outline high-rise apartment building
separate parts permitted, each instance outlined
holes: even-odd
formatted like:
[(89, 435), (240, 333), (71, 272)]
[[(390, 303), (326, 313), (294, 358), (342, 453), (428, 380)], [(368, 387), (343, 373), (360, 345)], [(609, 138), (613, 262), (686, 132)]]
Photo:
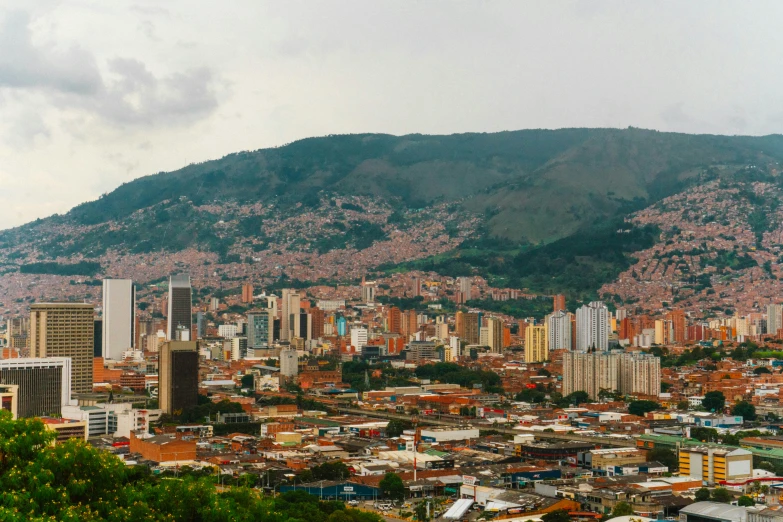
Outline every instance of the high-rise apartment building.
[(783, 305), (777, 304), (769, 304), (767, 307), (767, 326), (766, 333), (770, 335), (777, 335), (778, 331), (783, 327)]
[(248, 321), (247, 326), (248, 329), (247, 334), (248, 348), (253, 349), (257, 349), (266, 348), (273, 345), (273, 317), (271, 311), (266, 311), (263, 310), (250, 313), (247, 316)]
[(459, 336), (462, 338), (469, 344), (479, 344), (480, 338), (480, 326), (481, 328), (480, 320), (481, 318), (479, 313), (474, 313), (465, 313), (462, 319), (463, 323), (464, 335)]
[(598, 398), (601, 390), (616, 391), (626, 394), (636, 394), (654, 396), (660, 396), (660, 359), (650, 354), (600, 352), (596, 353), (566, 352), (563, 356), (563, 394), (567, 395), (577, 391), (585, 391), (593, 399)]
[(171, 275), (169, 281), (168, 304), (168, 325), (167, 338), (170, 340), (176, 340), (176, 331), (185, 327), (190, 332), (192, 324), (192, 292), (190, 276), (183, 274)]
[(686, 338), (686, 318), (684, 310), (672, 310), (666, 314), (665, 319), (671, 321), (673, 337), (673, 343), (684, 343)]
[(254, 289), (252, 284), (247, 283), (242, 286), (242, 302), (247, 304), (253, 302), (254, 298)]
[(472, 278), (468, 277), (458, 277), (457, 280), (459, 288), (460, 293), (462, 298), (461, 302), (465, 302), (472, 299)]
[(549, 354), (547, 328), (545, 325), (529, 325), (525, 331), (525, 362), (532, 363), (542, 362), (549, 359)]
[(324, 335), (324, 329), (326, 317), (324, 311), (316, 307), (311, 309), (311, 330), (312, 330), (311, 334), (313, 339), (321, 339)]
[(281, 351), (280, 354), (280, 372), (283, 377), (290, 378), (295, 377), (298, 373), (298, 355), (297, 350), (289, 348)]
[(355, 327), (351, 329), (351, 346), (354, 347), (357, 353), (361, 353), (363, 349), (367, 344), (368, 340), (368, 332), (367, 328), (361, 327)]
[(73, 394), (92, 393), (93, 379), (94, 329), (94, 308), (92, 304), (76, 303), (37, 303), (30, 306), (30, 355), (35, 358), (60, 357), (71, 357), (71, 385)]
[(390, 307), (387, 313), (387, 330), (391, 333), (401, 333), (402, 329), (401, 330), (402, 315), (401, 311), (398, 307)]
[(18, 416), (22, 418), (50, 416), (59, 417), (62, 411), (62, 406), (69, 404), (71, 393), (72, 361), (67, 357), (50, 357), (46, 358), (20, 358), (0, 360), (0, 385), (19, 385), (17, 401)]
[(298, 290), (292, 289), (283, 289), (282, 291), (281, 330), (280, 339), (286, 341), (291, 340), (293, 331), (294, 314), (299, 314), (301, 309), (300, 294)]
[(134, 282), (128, 279), (104, 279), (103, 284), (102, 302), (103, 306), (102, 347), (102, 356), (106, 359), (118, 361), (122, 359), (123, 352), (134, 348), (135, 344), (136, 308), (136, 292)]
[(606, 351), (608, 348), (609, 328), (610, 329), (608, 308), (602, 302), (596, 301), (583, 306), (577, 309), (576, 318), (576, 331), (577, 335), (576, 350), (582, 352), (586, 352), (589, 350)]
[(17, 350), (25, 356), (27, 356), (29, 349), (29, 317), (15, 317), (17, 318), (12, 318), (7, 321), (6, 336), (6, 345), (12, 349)]
[(572, 342), (572, 337), (571, 324), (574, 314), (561, 310), (550, 315), (546, 318), (548, 345), (549, 350), (571, 350)]
[(174, 341), (164, 342), (159, 351), (159, 404), (164, 413), (170, 414), (197, 405), (198, 401), (198, 374), (199, 360), (198, 345), (196, 341)]
[(375, 302), (377, 286), (376, 288), (376, 282), (371, 281), (369, 282), (363, 282), (361, 286), (361, 295), (363, 303), (373, 303)]
[(487, 319), (487, 345), (492, 353), (502, 353), (504, 348), (503, 343), (503, 320), (492, 317)]
[(311, 314), (301, 312), (293, 315), (293, 336), (306, 340), (312, 340), (312, 318)]
[(566, 310), (566, 299), (564, 294), (558, 294), (553, 297), (553, 313), (557, 313), (557, 312)]

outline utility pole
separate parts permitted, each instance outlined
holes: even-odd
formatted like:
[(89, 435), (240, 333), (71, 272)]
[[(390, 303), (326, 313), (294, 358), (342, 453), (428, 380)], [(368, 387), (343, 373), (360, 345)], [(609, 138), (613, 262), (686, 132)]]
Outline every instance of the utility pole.
[(412, 415), (412, 421), (414, 429), (414, 463), (414, 482), (418, 481), (417, 480), (417, 457), (418, 435), (418, 424), (419, 418), (418, 414)]

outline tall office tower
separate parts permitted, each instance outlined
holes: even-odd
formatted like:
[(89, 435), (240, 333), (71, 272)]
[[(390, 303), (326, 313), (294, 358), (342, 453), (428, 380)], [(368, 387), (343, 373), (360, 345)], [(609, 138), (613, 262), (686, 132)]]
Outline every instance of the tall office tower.
[(779, 329), (783, 328), (783, 305), (777, 304), (769, 304), (767, 307), (767, 327), (766, 332), (767, 334), (776, 336)]
[(673, 342), (678, 343), (684, 343), (686, 336), (686, 321), (685, 312), (682, 310), (673, 310), (666, 314), (665, 318), (672, 322)]
[(341, 316), (336, 319), (336, 327), (338, 336), (342, 337), (347, 335), (347, 320)]
[(235, 337), (230, 340), (231, 352), (230, 360), (234, 361), (238, 361), (247, 358), (248, 354), (248, 339), (245, 337)]
[(464, 336), (460, 336), (469, 344), (479, 344), (480, 338), (480, 313), (465, 313), (463, 316), (464, 332)]
[(583, 306), (577, 309), (576, 318), (576, 328), (577, 338), (576, 347), (577, 351), (584, 352), (593, 349), (600, 351), (606, 351), (608, 348), (609, 326), (609, 312), (605, 305), (600, 301), (596, 301)]
[(312, 340), (312, 318), (311, 314), (301, 312), (293, 315), (293, 336), (306, 340)]
[(290, 378), (295, 377), (298, 373), (298, 355), (297, 350), (289, 348), (281, 351), (280, 354), (280, 372), (283, 377)]
[(458, 281), (459, 289), (463, 297), (463, 302), (468, 301), (472, 299), (472, 278), (468, 277), (460, 277), (456, 280)]
[(286, 341), (291, 339), (293, 327), (293, 315), (300, 313), (300, 295), (298, 290), (290, 289), (282, 289), (282, 298), (281, 335), (280, 339)]
[(170, 340), (176, 340), (176, 333), (178, 329), (183, 327), (190, 330), (192, 323), (192, 292), (190, 276), (183, 274), (171, 275), (169, 282), (168, 305), (168, 327), (167, 338)]
[(248, 329), (247, 336), (248, 348), (253, 349), (257, 349), (266, 348), (274, 344), (273, 337), (273, 317), (271, 311), (267, 311), (262, 310), (247, 314), (248, 324)]
[[(398, 307), (390, 307), (387, 313), (387, 330), (391, 333), (401, 333), (402, 329), (401, 323), (402, 321), (402, 315), (401, 311)], [(456, 312), (459, 314), (462, 312)]]
[(557, 312), (566, 310), (566, 302), (565, 295), (561, 294), (558, 294), (553, 297), (553, 313), (557, 313)]
[(572, 342), (571, 330), (572, 314), (563, 310), (550, 314), (546, 319), (548, 346), (548, 350), (571, 350)]
[(667, 322), (663, 320), (656, 320), (654, 324), (654, 336), (653, 343), (659, 345), (667, 344), (669, 338), (667, 326)]
[(254, 289), (252, 284), (247, 283), (242, 286), (242, 302), (247, 304), (248, 303), (252, 303), (254, 299)]
[(203, 339), (206, 335), (206, 331), (207, 321), (205, 315), (203, 311), (198, 311), (196, 315), (196, 339)]
[(351, 329), (351, 344), (355, 349), (357, 353), (361, 353), (363, 349), (367, 344), (368, 340), (368, 332), (367, 328), (361, 327), (355, 327)]
[(29, 317), (18, 317), (7, 320), (6, 339), (6, 343), (9, 348), (16, 349), (26, 357), (29, 353)]
[(457, 361), (462, 354), (461, 351), (461, 344), (459, 336), (451, 336), (449, 339), (449, 345), (451, 349), (451, 362)]
[(103, 318), (102, 347), (104, 359), (115, 360), (121, 360), (123, 352), (134, 348), (135, 337), (136, 301), (136, 292), (132, 279), (104, 279), (103, 284)]
[(94, 345), (93, 354), (94, 357), (103, 357), (103, 319), (95, 319), (94, 322), (93, 341)]
[(71, 395), (72, 361), (67, 357), (51, 357), (47, 358), (21, 358), (0, 360), (0, 384), (19, 386), (18, 395), (18, 416), (22, 418), (48, 416), (57, 417), (61, 416), (61, 408), (69, 403)]
[(537, 363), (549, 360), (549, 351), (547, 329), (547, 325), (531, 325), (526, 328), (525, 335), (525, 361), (529, 363)]
[(419, 296), (421, 296), (421, 290), (422, 286), (421, 283), (421, 279), (418, 277), (414, 277), (412, 281), (412, 292), (414, 297)]
[(597, 399), (601, 390), (614, 391), (620, 389), (619, 373), (619, 355), (606, 352), (595, 353), (573, 352), (564, 352), (563, 357), (563, 396), (568, 395), (576, 391), (584, 391), (593, 399)]
[(501, 319), (492, 317), (487, 320), (487, 334), (488, 336), (487, 343), (492, 353), (503, 353), (503, 322)]
[(363, 282), (361, 286), (361, 298), (363, 303), (374, 303), (376, 294), (376, 282), (372, 281), (368, 282)]
[(651, 354), (646, 354), (639, 352), (632, 352), (630, 353), (623, 353), (620, 357), (620, 386), (619, 391), (625, 394), (640, 394), (658, 397), (660, 394), (661, 372), (660, 367), (660, 359)]
[(161, 346), (159, 354), (159, 404), (164, 413), (170, 414), (197, 405), (198, 401), (198, 376), (199, 360), (198, 345), (196, 341), (170, 341)]
[(37, 303), (30, 306), (30, 322), (31, 356), (35, 358), (58, 357), (70, 357), (72, 362), (71, 367), (71, 384), (73, 394), (92, 393), (93, 379), (94, 331), (94, 308), (92, 304), (76, 303)]
[(324, 336), (325, 312), (319, 308), (317, 307), (311, 309), (312, 333), (312, 339), (319, 339)]
[(407, 339), (418, 331), (419, 327), (418, 315), (415, 310), (407, 310), (402, 313), (401, 320), (401, 332), (403, 336)]
[(464, 330), (464, 313), (461, 311), (457, 311), (455, 314), (455, 326), (454, 330), (457, 336), (464, 339), (465, 328)]

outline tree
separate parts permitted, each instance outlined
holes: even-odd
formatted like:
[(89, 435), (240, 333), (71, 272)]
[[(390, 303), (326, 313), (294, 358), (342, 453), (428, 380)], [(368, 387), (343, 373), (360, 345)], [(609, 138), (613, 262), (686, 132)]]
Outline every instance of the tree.
[(427, 514), (427, 500), (419, 502), (414, 509), (414, 513), (418, 522), (427, 522), (428, 519)]
[(545, 514), (541, 516), (542, 522), (571, 522), (570, 516), (566, 510), (559, 509)]
[(632, 506), (628, 502), (621, 501), (616, 504), (611, 513), (611, 517), (630, 516), (634, 514)]
[(241, 387), (244, 388), (248, 388), (252, 390), (254, 389), (254, 375), (252, 374), (245, 374), (241, 379)]
[(704, 398), (702, 401), (702, 406), (708, 411), (721, 412), (725, 405), (725, 397), (723, 393), (719, 391), (712, 391), (706, 393)]
[(695, 493), (695, 500), (698, 501), (709, 501), (711, 497), (711, 495), (709, 489), (705, 488), (699, 488)]
[(348, 478), (350, 475), (348, 468), (343, 462), (326, 462), (312, 468), (313, 478), (315, 480), (342, 480)]
[(764, 374), (768, 374), (772, 373), (769, 369), (763, 366), (761, 366), (754, 369), (753, 372), (758, 375)]
[(386, 428), (386, 436), (391, 438), (395, 438), (400, 436), (406, 428), (405, 424), (399, 420), (390, 420)]
[(683, 400), (678, 402), (676, 406), (678, 411), (688, 411), (689, 407), (690, 406), (688, 401), (687, 400)]
[(405, 488), (402, 480), (396, 473), (387, 473), (379, 483), (379, 487), (384, 497), (396, 500), (400, 500), (404, 499), (405, 493)]
[(628, 412), (633, 415), (643, 417), (646, 413), (660, 409), (659, 404), (653, 401), (645, 400), (638, 400), (636, 401), (631, 401), (628, 406)]
[(739, 506), (749, 507), (755, 505), (755, 501), (750, 497), (745, 495), (742, 496), (740, 496), (737, 502), (738, 507)]
[(725, 488), (718, 487), (712, 491), (712, 500), (716, 502), (724, 503), (728, 503), (732, 500), (732, 496), (730, 492)]
[(678, 469), (678, 457), (673, 451), (667, 448), (658, 447), (648, 450), (647, 457), (648, 462), (659, 462), (667, 467), (670, 472)]
[(756, 419), (756, 414), (755, 407), (751, 404), (745, 401), (740, 401), (733, 406), (731, 411), (733, 415), (742, 416), (744, 421), (752, 421)]
[(716, 442), (720, 436), (715, 428), (695, 427), (690, 429), (690, 435), (692, 439), (694, 439), (705, 442)]
[(561, 407), (578, 406), (581, 404), (590, 402), (590, 398), (586, 391), (576, 391), (564, 397), (558, 402)]

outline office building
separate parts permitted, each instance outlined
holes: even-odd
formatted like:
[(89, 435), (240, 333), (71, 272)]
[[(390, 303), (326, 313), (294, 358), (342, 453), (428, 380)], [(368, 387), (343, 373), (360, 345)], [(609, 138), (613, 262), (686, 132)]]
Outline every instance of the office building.
[[(402, 315), (401, 310), (397, 307), (391, 306), (387, 313), (387, 331), (391, 333), (401, 333), (401, 329)], [(463, 312), (458, 312), (459, 315)]]
[(16, 317), (8, 320), (6, 326), (6, 345), (13, 350), (17, 350), (25, 356), (29, 353), (29, 329), (30, 321), (29, 317)]
[(548, 350), (571, 350), (572, 342), (572, 329), (571, 325), (574, 314), (561, 310), (549, 315), (546, 319), (548, 346)]
[(280, 372), (283, 377), (289, 378), (296, 377), (298, 373), (298, 355), (297, 350), (290, 348), (280, 351)]
[(324, 311), (316, 307), (310, 309), (311, 333), (311, 339), (319, 339), (324, 336), (324, 332), (326, 317)]
[(94, 322), (93, 340), (94, 344), (93, 349), (93, 356), (103, 358), (103, 319), (95, 319)]
[(487, 319), (487, 345), (492, 353), (502, 353), (504, 348), (503, 341), (503, 329), (504, 327), (502, 319), (492, 317)]
[(436, 343), (428, 341), (412, 341), (407, 345), (406, 360), (414, 361), (418, 363), (421, 362), (437, 359), (438, 355), (436, 349)]
[(181, 274), (171, 276), (169, 282), (168, 305), (168, 323), (167, 340), (176, 340), (176, 333), (178, 329), (187, 328), (185, 329), (190, 330), (192, 326), (192, 289), (189, 275)]
[(224, 324), (218, 326), (218, 335), (226, 339), (230, 339), (235, 337), (238, 335), (239, 329), (237, 325), (233, 324)]
[(608, 348), (609, 328), (610, 329), (608, 308), (601, 302), (592, 302), (577, 309), (576, 318), (576, 332), (577, 336), (576, 345), (576, 349), (581, 352), (587, 352), (588, 350), (601, 351), (606, 351)]
[(19, 417), (24, 418), (49, 416), (54, 417), (60, 417), (63, 407), (69, 403), (71, 395), (71, 389), (72, 363), (70, 358), (64, 357), (51, 357), (49, 358), (21, 358), (0, 360), (0, 385), (13, 385), (18, 386), (17, 412)]
[(462, 317), (462, 327), (463, 331), (460, 335), (459, 331), (458, 336), (465, 340), (469, 344), (479, 344), (480, 340), (480, 328), (481, 314), (477, 313), (465, 313)]
[(292, 336), (293, 324), (293, 314), (299, 314), (301, 310), (300, 295), (298, 290), (290, 289), (282, 289), (282, 306), (281, 329), (281, 340), (286, 341), (290, 340)]
[(679, 476), (688, 476), (710, 484), (714, 484), (724, 481), (739, 481), (753, 477), (752, 452), (742, 448), (719, 447), (710, 445), (682, 447), (679, 450)]
[(310, 313), (299, 313), (293, 314), (293, 336), (301, 339), (308, 340), (312, 340), (312, 317)]
[(686, 336), (686, 321), (685, 312), (682, 310), (672, 310), (665, 315), (665, 320), (671, 321), (672, 335), (672, 342), (677, 343), (684, 343)]
[(159, 404), (164, 413), (170, 414), (197, 405), (198, 401), (198, 374), (199, 360), (198, 345), (196, 341), (184, 341), (170, 340), (161, 346), (159, 354)]
[(254, 289), (252, 284), (247, 283), (242, 286), (242, 302), (246, 304), (252, 303), (254, 299), (254, 294), (253, 296)]
[(338, 337), (339, 336), (343, 337), (347, 335), (347, 321), (345, 317), (340, 316), (335, 320)]
[(351, 329), (351, 346), (354, 347), (357, 353), (361, 353), (363, 348), (367, 345), (368, 339), (368, 332), (367, 328), (361, 327), (355, 327)]
[(270, 311), (264, 311), (260, 311), (249, 313), (247, 317), (248, 321), (248, 327), (247, 338), (248, 348), (253, 350), (257, 349), (266, 348), (274, 344), (273, 335), (273, 317)]
[(549, 360), (549, 355), (547, 329), (546, 325), (529, 325), (525, 331), (525, 361), (529, 363), (537, 363)]
[(203, 339), (206, 335), (206, 331), (207, 321), (203, 311), (198, 311), (196, 315), (196, 339)]
[(12, 419), (18, 419), (18, 385), (8, 385), (0, 384), (0, 411), (7, 411), (11, 413)]
[(37, 303), (30, 306), (30, 353), (33, 358), (66, 357), (71, 358), (71, 391), (75, 394), (92, 393), (93, 379), (94, 332), (94, 308), (92, 304), (76, 303)]
[(555, 313), (566, 310), (566, 302), (565, 295), (561, 294), (558, 294), (553, 297), (553, 313)]
[(458, 277), (457, 280), (459, 290), (462, 304), (463, 303), (470, 300), (473, 298), (472, 293), (472, 278), (468, 277)]
[(451, 359), (447, 361), (452, 362), (456, 362), (462, 354), (462, 348), (460, 338), (456, 336), (451, 336), (449, 339), (449, 343)]
[(592, 399), (597, 399), (601, 390), (616, 391), (628, 395), (644, 395), (656, 397), (660, 395), (660, 359), (652, 355), (635, 352), (629, 353), (598, 352), (594, 353), (566, 352), (563, 356), (563, 394), (567, 395), (576, 391), (585, 391)]
[(363, 282), (361, 288), (361, 297), (363, 303), (374, 303), (376, 295), (376, 282), (372, 281), (368, 282)]
[(230, 340), (230, 359), (233, 361), (238, 361), (247, 358), (248, 354), (248, 341), (246, 337), (235, 337)]
[(132, 280), (126, 279), (104, 279), (103, 284), (102, 302), (103, 306), (102, 352), (103, 359), (114, 360), (121, 360), (123, 352), (134, 348), (135, 344), (136, 296), (135, 286)]

